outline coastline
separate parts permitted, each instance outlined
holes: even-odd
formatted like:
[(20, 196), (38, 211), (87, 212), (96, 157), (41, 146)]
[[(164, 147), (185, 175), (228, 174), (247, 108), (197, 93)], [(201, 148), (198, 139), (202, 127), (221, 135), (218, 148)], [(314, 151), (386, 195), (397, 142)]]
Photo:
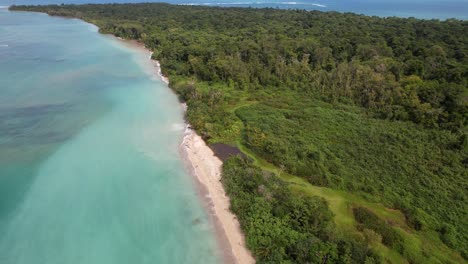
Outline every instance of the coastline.
[(201, 191), (202, 197), (209, 210), (209, 214), (214, 222), (219, 242), (222, 248), (225, 263), (232, 263), (245, 264), (256, 263), (245, 243), (245, 239), (236, 216), (230, 210), (230, 200), (225, 191), (221, 181), (222, 162), (207, 145), (202, 138), (187, 124), (187, 126), (181, 148), (184, 158), (188, 165), (190, 174), (195, 177)]
[[(185, 130), (183, 138), (179, 148), (183, 161), (189, 175), (193, 177), (199, 195), (210, 221), (214, 224), (216, 237), (222, 256), (223, 263), (250, 264), (255, 262), (255, 260), (246, 246), (245, 239), (236, 216), (230, 210), (230, 200), (225, 191), (221, 181), (222, 162), (198, 134), (191, 128), (189, 123), (185, 120)], [(117, 38), (119, 41), (132, 48), (141, 50), (150, 54), (149, 59), (156, 70), (156, 77), (169, 86), (169, 81), (167, 77), (162, 74), (159, 61), (151, 59), (152, 52), (144, 46), (144, 44), (135, 40), (129, 40)], [(182, 106), (185, 114), (186, 110), (186, 105), (182, 102)], [(115, 38), (115, 36), (109, 35)]]

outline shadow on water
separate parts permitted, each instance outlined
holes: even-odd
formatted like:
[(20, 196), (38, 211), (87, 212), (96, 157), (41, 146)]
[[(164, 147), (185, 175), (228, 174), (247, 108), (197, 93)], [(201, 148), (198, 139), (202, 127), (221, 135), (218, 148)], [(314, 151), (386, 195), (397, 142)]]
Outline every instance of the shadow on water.
[[(65, 142), (71, 139), (83, 129), (86, 125), (99, 117), (99, 114), (91, 117), (77, 107), (69, 103), (62, 103), (60, 104), (44, 104), (32, 106), (18, 107), (0, 108), (0, 192), (2, 196), (0, 200), (0, 223), (8, 220), (8, 216), (12, 215), (28, 191), (30, 186), (34, 181), (38, 169), (45, 160), (50, 156)], [(77, 119), (76, 117), (81, 114), (86, 116), (86, 118)]]
[(67, 113), (72, 106), (68, 104), (47, 104), (45, 105), (0, 109), (0, 146), (9, 148), (16, 147), (21, 147), (22, 145), (41, 144), (51, 144), (65, 141), (70, 135), (63, 131), (54, 131), (54, 128), (50, 126), (50, 121), (59, 118)]
[[(3, 177), (0, 177), (0, 192), (2, 195), (2, 199), (0, 199), (0, 227), (2, 222), (7, 222), (9, 216), (13, 214), (15, 209), (22, 200), (34, 179), (34, 175), (36, 175), (37, 170), (44, 159), (39, 158), (35, 160), (31, 157), (33, 160), (29, 162), (19, 162), (8, 164), (1, 164), (0, 173)], [(49, 149), (49, 153), (53, 153), (53, 149)]]
[(0, 222), (5, 221), (8, 216), (21, 200), (23, 196), (27, 191), (41, 162), (53, 152), (57, 144), (64, 141), (72, 135), (66, 133), (55, 131), (47, 124), (50, 119), (57, 115), (63, 115), (69, 110), (71, 106), (67, 104), (46, 104), (44, 105), (22, 107), (0, 108), (0, 176), (0, 192), (2, 195), (0, 202)]

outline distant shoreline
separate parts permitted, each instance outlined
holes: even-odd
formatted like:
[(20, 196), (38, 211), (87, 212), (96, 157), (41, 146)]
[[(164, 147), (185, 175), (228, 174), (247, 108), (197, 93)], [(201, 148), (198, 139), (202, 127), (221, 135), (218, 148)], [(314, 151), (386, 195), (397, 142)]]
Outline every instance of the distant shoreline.
[[(337, 1), (328, 1), (309, 2), (305, 1), (300, 2), (288, 1), (273, 3), (267, 2), (263, 3), (259, 2), (250, 1), (230, 2), (195, 2), (197, 1), (175, 2), (167, 1), (167, 4), (178, 6), (191, 6), (208, 7), (231, 8), (252, 8), (256, 9), (273, 8), (284, 10), (299, 10), (325, 12), (352, 13), (352, 14), (372, 17), (374, 16), (382, 18), (413, 18), (421, 20), (432, 20), (434, 19), (442, 21), (453, 20), (451, 19), (467, 21), (468, 17), (464, 11), (468, 9), (463, 6), (462, 0), (457, 0), (451, 3), (445, 3), (442, 1), (429, 1), (423, 5), (415, 3), (397, 7), (389, 0), (379, 4), (374, 3), (370, 4), (365, 4), (361, 6), (354, 3), (345, 3)], [(107, 4), (112, 3), (112, 1), (104, 0), (93, 4)], [(0, 6), (0, 9), (4, 8), (8, 8), (16, 4), (10, 4), (8, 5)], [(35, 5), (49, 5), (47, 3), (38, 3)], [(85, 5), (88, 3), (74, 3), (78, 5)], [(121, 4), (139, 4), (137, 3), (118, 3)], [(20, 3), (15, 5), (24, 5)]]
[[(191, 127), (189, 123), (185, 120), (185, 129), (184, 136), (179, 149), (182, 158), (187, 171), (193, 178), (196, 185), (199, 196), (208, 215), (215, 228), (216, 238), (222, 255), (223, 263), (244, 264), (256, 263), (245, 244), (245, 239), (236, 216), (230, 210), (230, 201), (220, 180), (221, 178), (222, 162), (213, 152), (203, 140)], [(147, 52), (152, 55), (152, 51), (146, 48), (143, 43), (133, 40), (127, 40), (108, 34), (112, 37), (132, 48)], [(162, 74), (159, 61), (150, 58), (156, 70), (156, 76), (170, 88), (168, 78)], [(185, 114), (186, 106), (182, 102)]]

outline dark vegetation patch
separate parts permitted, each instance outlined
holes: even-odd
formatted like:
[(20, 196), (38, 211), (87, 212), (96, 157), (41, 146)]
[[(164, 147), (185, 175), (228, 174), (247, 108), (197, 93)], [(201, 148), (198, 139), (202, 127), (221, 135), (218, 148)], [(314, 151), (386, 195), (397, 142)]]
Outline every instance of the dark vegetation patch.
[(227, 144), (219, 143), (214, 143), (216, 144), (211, 144), (210, 147), (218, 158), (219, 158), (223, 161), (227, 160), (228, 158), (233, 157), (239, 156), (243, 158), (247, 158), (245, 154), (241, 152), (238, 148)]

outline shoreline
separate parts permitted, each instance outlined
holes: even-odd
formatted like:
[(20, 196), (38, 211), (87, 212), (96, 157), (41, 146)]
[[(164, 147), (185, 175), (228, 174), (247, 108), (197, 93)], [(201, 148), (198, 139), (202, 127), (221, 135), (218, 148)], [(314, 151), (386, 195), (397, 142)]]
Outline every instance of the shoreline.
[(210, 217), (214, 225), (223, 255), (224, 263), (250, 264), (255, 262), (245, 243), (245, 239), (236, 216), (230, 210), (230, 199), (227, 195), (221, 182), (222, 162), (200, 136), (186, 122), (186, 129), (182, 143), (180, 147), (184, 160), (187, 163), (189, 174), (195, 178), (199, 189), (201, 198), (207, 209)]
[[(256, 263), (246, 246), (244, 236), (237, 218), (230, 210), (230, 200), (225, 191), (221, 181), (222, 162), (205, 142), (191, 127), (185, 119), (185, 131), (179, 149), (185, 168), (190, 176), (192, 176), (200, 199), (210, 221), (214, 226), (216, 239), (222, 258), (223, 263), (244, 264)], [(135, 40), (127, 40), (110, 35), (131, 48), (138, 49), (150, 54), (149, 59), (156, 70), (156, 76), (170, 88), (168, 78), (162, 74), (159, 61), (151, 59), (153, 52), (145, 47), (144, 44)], [(186, 104), (181, 102), (184, 114), (186, 113)]]

